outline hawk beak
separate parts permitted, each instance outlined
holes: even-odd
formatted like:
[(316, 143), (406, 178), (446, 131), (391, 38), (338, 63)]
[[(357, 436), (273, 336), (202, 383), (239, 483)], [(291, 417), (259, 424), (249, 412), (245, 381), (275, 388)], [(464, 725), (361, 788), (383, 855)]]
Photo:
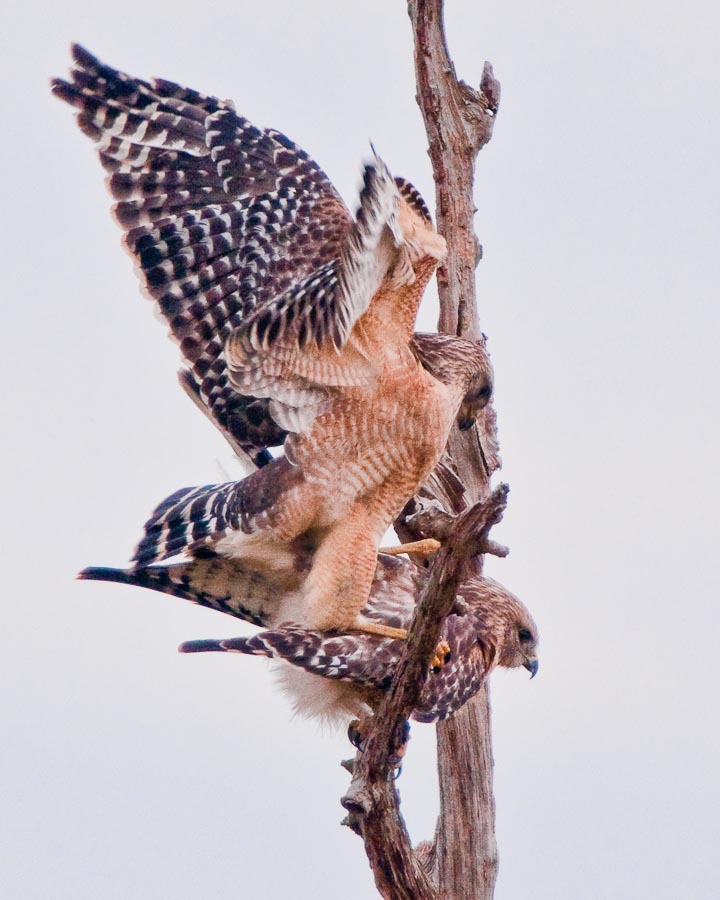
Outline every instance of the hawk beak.
[(467, 431), (475, 425), (476, 421), (477, 420), (473, 417), (469, 418), (463, 418), (458, 421), (458, 426), (461, 431)]
[(539, 667), (539, 662), (536, 656), (526, 660), (522, 665), (531, 673), (530, 680), (535, 677), (538, 671)]

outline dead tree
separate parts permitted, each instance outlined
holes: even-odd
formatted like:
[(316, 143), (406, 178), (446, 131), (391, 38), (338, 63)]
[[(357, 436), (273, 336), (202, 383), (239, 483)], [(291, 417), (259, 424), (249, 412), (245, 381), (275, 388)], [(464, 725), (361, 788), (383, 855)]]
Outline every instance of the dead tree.
[[(498, 464), (494, 413), (489, 406), (477, 431), (452, 433), (446, 458), (422, 492), (422, 498), (432, 498), (457, 519), (448, 526), (445, 519), (444, 544), (435, 559), (392, 686), (373, 720), (371, 729), (352, 766), (353, 779), (343, 804), (348, 811), (347, 823), (362, 836), (378, 890), (386, 900), (492, 900), (497, 870), (489, 699), (486, 688), (453, 717), (437, 726), (440, 813), (434, 842), (412, 849), (399, 809), (399, 799), (394, 783), (395, 756), (405, 741), (407, 719), (420, 692), (423, 675), (439, 635), (441, 621), (452, 609), (456, 584), (462, 573), (481, 572), (483, 552), (504, 553), (487, 538), (490, 528), (502, 516), (507, 490), (504, 485), (489, 495), (489, 477)], [(448, 243), (448, 259), (438, 272), (440, 307), (439, 330), (472, 339), (481, 339), (476, 303), (475, 270), (482, 253), (473, 228), (473, 184), (476, 155), (491, 137), (501, 89), (486, 62), (478, 91), (458, 79), (447, 49), (443, 20), (443, 0), (407, 0), (413, 30), (417, 96), (426, 127), (436, 189), (437, 227)], [(420, 496), (409, 503), (395, 526), (402, 540), (412, 540), (434, 531)]]

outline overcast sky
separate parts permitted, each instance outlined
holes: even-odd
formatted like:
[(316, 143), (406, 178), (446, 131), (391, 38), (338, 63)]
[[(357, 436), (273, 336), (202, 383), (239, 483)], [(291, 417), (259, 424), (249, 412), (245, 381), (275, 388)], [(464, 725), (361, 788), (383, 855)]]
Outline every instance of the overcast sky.
[[(262, 661), (234, 656), (179, 656), (174, 649), (184, 639), (238, 635), (244, 626), (227, 617), (137, 589), (72, 580), (88, 564), (124, 564), (154, 503), (181, 486), (224, 480), (233, 470), (222, 440), (176, 386), (177, 353), (142, 297), (110, 216), (100, 167), (68, 108), (49, 96), (48, 78), (68, 71), (70, 40), (78, 40), (110, 64), (144, 77), (159, 75), (236, 101), (239, 112), (284, 131), (314, 155), (352, 205), (370, 139), (395, 173), (408, 177), (432, 200), (431, 174), (414, 93), (410, 28), (403, 2), (125, 2), (121, 4), (68, 0), (61, 5), (13, 2), (3, 21), (2, 51), (4, 271), (0, 365), (4, 366), (4, 631), (0, 758), (0, 896), (5, 900), (197, 900), (225, 897), (364, 900), (374, 894), (362, 844), (339, 824), (348, 776), (338, 762), (350, 753), (345, 737), (293, 718)], [(511, 486), (509, 513), (495, 536), (512, 547), (509, 559), (488, 562), (488, 571), (524, 599), (541, 627), (540, 677), (503, 671), (492, 676), (500, 875), (495, 900), (709, 900), (717, 898), (718, 744), (718, 352), (720, 219), (717, 12), (714, 2), (494, 2), (449, 2), (449, 44), (461, 77), (477, 84), (485, 58), (493, 61), (503, 92), (494, 138), (478, 159), (476, 224), (486, 255), (478, 270), (481, 317), (494, 359), (504, 478)], [(433, 728), (416, 724), (400, 786), (413, 839), (431, 837), (436, 813)], [(419, 327), (434, 329), (437, 311), (429, 293)]]

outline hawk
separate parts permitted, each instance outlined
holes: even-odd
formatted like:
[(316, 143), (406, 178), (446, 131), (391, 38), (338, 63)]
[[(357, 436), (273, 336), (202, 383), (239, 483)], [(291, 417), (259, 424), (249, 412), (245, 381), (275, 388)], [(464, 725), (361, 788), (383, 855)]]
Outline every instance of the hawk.
[[(483, 344), (444, 336), (413, 336), (414, 321), (425, 286), (445, 253), (445, 240), (434, 231), (425, 202), (407, 181), (394, 178), (377, 154), (366, 166), (358, 213), (354, 219), (321, 169), (299, 148), (277, 130), (259, 129), (235, 112), (232, 104), (161, 79), (148, 82), (120, 73), (74, 45), (71, 81), (54, 80), (53, 92), (78, 109), (79, 127), (95, 141), (116, 203), (113, 209), (146, 291), (156, 302), (183, 354), (182, 384), (242, 453), (250, 456), (262, 469), (238, 484), (184, 489), (156, 508), (136, 553), (137, 565), (206, 549), (265, 568), (284, 567), (298, 542), (312, 545), (312, 564), (305, 577), (297, 622), (315, 630), (358, 629), (397, 638), (404, 632), (371, 621), (361, 613), (371, 587), (381, 537), (439, 460), (454, 422), (468, 429), (492, 394), (492, 370)], [(266, 447), (282, 443), (285, 456), (272, 461)]]
[[(175, 565), (131, 569), (91, 568), (81, 573), (81, 578), (119, 582), (154, 589), (232, 615), (266, 629), (251, 636), (221, 640), (190, 641), (180, 646), (181, 652), (224, 651), (267, 657), (288, 663), (278, 668), (281, 685), (300, 714), (336, 722), (371, 712), (390, 684), (403, 646), (398, 640), (364, 633), (329, 633), (280, 622), (280, 610), (288, 611), (297, 600), (289, 586), (279, 583), (275, 572), (264, 573), (237, 560), (212, 554)], [(464, 580), (458, 592), (462, 608), (445, 619), (442, 636), (452, 649), (443, 666), (429, 671), (413, 717), (423, 723), (448, 718), (475, 694), (495, 666), (527, 668), (533, 677), (538, 669), (536, 624), (521, 601), (501, 585), (489, 578), (474, 576)], [(379, 554), (364, 615), (369, 620), (407, 629), (428, 572), (400, 558)], [(307, 552), (297, 550), (296, 567), (301, 573), (311, 565)]]

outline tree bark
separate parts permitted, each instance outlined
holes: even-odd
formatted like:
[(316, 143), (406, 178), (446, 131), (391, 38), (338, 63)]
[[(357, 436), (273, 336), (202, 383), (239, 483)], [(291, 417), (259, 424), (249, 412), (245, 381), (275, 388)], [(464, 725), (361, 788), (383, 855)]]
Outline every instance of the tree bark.
[[(500, 86), (486, 61), (478, 91), (458, 79), (448, 52), (443, 20), (443, 0), (409, 0), (408, 9), (414, 31), (417, 98), (425, 123), (436, 188), (437, 227), (448, 243), (448, 262), (437, 272), (440, 304), (439, 330), (474, 339), (481, 337), (476, 297), (475, 268), (482, 255), (473, 227), (475, 208), (473, 193), (475, 160), (481, 148), (490, 140), (500, 98)], [(441, 807), (433, 856), (440, 897), (455, 900), (492, 900), (498, 865), (495, 835), (495, 813), (489, 695), (486, 687), (453, 717), (437, 726), (437, 741)], [(448, 451), (465, 491), (465, 503), (487, 496), (491, 472), (500, 465), (496, 450), (494, 412), (489, 410), (480, 425), (485, 441), (475, 432), (451, 434)]]
[[(433, 531), (443, 531), (444, 544), (436, 557), (391, 688), (371, 722), (369, 733), (352, 765), (353, 779), (343, 804), (348, 811), (346, 823), (362, 836), (380, 895), (389, 900), (492, 900), (497, 871), (489, 698), (486, 687), (454, 716), (437, 726), (440, 813), (434, 844), (424, 844), (413, 851), (401, 816), (393, 772), (406, 740), (406, 723), (421, 690), (428, 659), (437, 642), (442, 620), (452, 609), (456, 584), (463, 575), (482, 571), (482, 553), (507, 553), (487, 536), (503, 512), (508, 488), (503, 485), (490, 495), (489, 478), (499, 465), (494, 411), (489, 404), (477, 428), (465, 433), (453, 430), (447, 454), (419, 495), (410, 502), (395, 525), (402, 540), (416, 539), (434, 516)], [(439, 331), (482, 341), (476, 303), (475, 270), (482, 253), (472, 225), (475, 211), (473, 192), (475, 159), (480, 149), (490, 140), (501, 91), (489, 63), (485, 63), (478, 91), (458, 79), (448, 53), (443, 21), (443, 0), (407, 0), (413, 29), (417, 98), (424, 119), (436, 188), (437, 227), (448, 243), (448, 258), (438, 272), (440, 306)], [(422, 507), (426, 499), (434, 500), (455, 520)]]

